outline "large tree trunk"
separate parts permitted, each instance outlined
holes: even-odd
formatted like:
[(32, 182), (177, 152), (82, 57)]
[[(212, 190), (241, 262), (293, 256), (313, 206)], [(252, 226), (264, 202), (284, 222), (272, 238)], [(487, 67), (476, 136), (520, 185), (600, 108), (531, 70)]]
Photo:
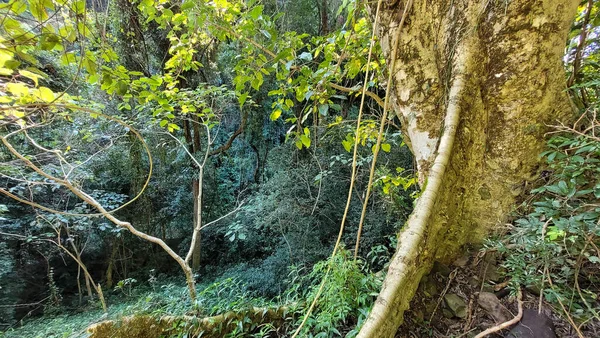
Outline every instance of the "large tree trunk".
[[(579, 0), (520, 0), (502, 1), (480, 0), (415, 0), (400, 34), (393, 78), (390, 88), (395, 111), (403, 123), (403, 128), (418, 165), (420, 183), (424, 191), (416, 206), (415, 211), (399, 235), (398, 250), (393, 258), (381, 292), (358, 337), (393, 337), (422, 276), (429, 271), (434, 261), (447, 261), (453, 258), (465, 243), (480, 240), (495, 225), (503, 221), (528, 182), (536, 177), (547, 124), (570, 116), (571, 109), (565, 93), (565, 75), (562, 62), (566, 38)], [(389, 59), (406, 1), (392, 1), (384, 8), (378, 34), (384, 52)]]

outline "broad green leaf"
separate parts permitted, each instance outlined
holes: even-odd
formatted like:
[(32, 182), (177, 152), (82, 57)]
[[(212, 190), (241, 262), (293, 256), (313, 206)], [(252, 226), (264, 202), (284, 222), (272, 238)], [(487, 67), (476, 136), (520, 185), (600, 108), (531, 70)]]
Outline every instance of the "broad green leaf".
[(283, 112), (279, 109), (275, 109), (270, 115), (270, 119), (273, 121), (277, 120), (281, 115), (282, 113)]
[[(40, 46), (42, 50), (50, 50), (55, 49), (57, 46), (62, 47), (60, 43), (60, 37), (55, 34), (43, 34), (40, 38)], [(56, 48), (58, 49), (63, 49), (61, 48)]]
[(307, 148), (309, 148), (311, 144), (311, 138), (304, 134), (300, 136), (300, 139), (303, 145)]
[(5, 76), (10, 76), (12, 75), (14, 71), (11, 69), (6, 68), (2, 67), (0, 67), (0, 75)]
[(12, 1), (11, 8), (11, 10), (14, 14), (19, 15), (26, 11), (27, 7), (27, 5), (25, 1), (17, 0), (16, 1)]
[(55, 98), (54, 92), (50, 89), (42, 86), (43, 87), (39, 87), (37, 95), (45, 102), (52, 102)]
[(390, 152), (391, 148), (391, 145), (388, 143), (383, 143), (385, 144), (381, 144), (381, 149), (385, 152)]
[(38, 80), (43, 76), (34, 73), (30, 71), (24, 70), (19, 70), (19, 74), (33, 81), (34, 82), (36, 87), (38, 86), (39, 82)]
[(243, 106), (247, 99), (249, 95), (248, 93), (244, 93), (240, 95), (239, 95), (238, 99), (240, 106)]
[(28, 94), (29, 92), (29, 88), (23, 83), (9, 83), (5, 86), (9, 92), (15, 96), (23, 96)]
[(30, 0), (29, 3), (30, 7), (30, 11), (32, 15), (36, 20), (40, 22), (45, 21), (47, 20), (49, 16), (43, 3), (41, 0)]
[(248, 14), (252, 19), (256, 20), (262, 15), (264, 6), (260, 5), (253, 8)]
[(320, 114), (324, 116), (326, 116), (329, 109), (329, 105), (327, 104), (323, 104), (318, 107), (318, 109)]
[(352, 148), (353, 142), (350, 140), (346, 140), (342, 141), (343, 148), (348, 152), (350, 152)]

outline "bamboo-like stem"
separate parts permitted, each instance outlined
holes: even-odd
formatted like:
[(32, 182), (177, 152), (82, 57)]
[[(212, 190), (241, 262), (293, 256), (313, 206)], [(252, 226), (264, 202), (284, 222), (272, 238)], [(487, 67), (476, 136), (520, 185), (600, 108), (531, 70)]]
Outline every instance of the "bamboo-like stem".
[(378, 156), (381, 145), (389, 107), (390, 94), (392, 87), (393, 76), (395, 69), (395, 64), (397, 56), (397, 52), (400, 36), (407, 14), (410, 10), (413, 1), (409, 0), (406, 4), (401, 20), (397, 29), (393, 44), (393, 47), (390, 54), (391, 60), (388, 72), (388, 77), (387, 82), (388, 86), (383, 106), (383, 111), (380, 123), (380, 126), (375, 148), (373, 152), (373, 158), (369, 174), (369, 179), (362, 208), (356, 240), (354, 256), (354, 259), (357, 259), (358, 255), (361, 236), (362, 231), (369, 199), (372, 188), (374, 178), (374, 174)]

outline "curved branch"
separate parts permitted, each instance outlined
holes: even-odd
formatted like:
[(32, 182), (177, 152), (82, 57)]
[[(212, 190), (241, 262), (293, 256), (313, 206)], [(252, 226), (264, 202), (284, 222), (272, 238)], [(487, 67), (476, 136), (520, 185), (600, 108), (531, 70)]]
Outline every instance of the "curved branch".
[[(117, 118), (101, 113), (89, 108), (81, 107), (69, 104), (43, 103), (35, 103), (33, 104), (27, 104), (4, 107), (0, 107), (0, 111), (22, 108), (33, 109), (40, 109), (43, 107), (51, 107), (67, 109), (75, 111), (81, 111), (103, 117), (120, 125), (130, 130), (140, 140), (147, 155), (149, 164), (148, 173), (144, 184), (137, 195), (125, 203), (115, 209), (106, 212), (111, 214), (124, 208), (132, 203), (140, 197), (148, 186), (150, 182), (153, 170), (153, 164), (152, 155), (147, 144), (139, 132), (129, 124)], [(33, 125), (25, 126), (18, 130), (12, 132), (0, 138), (8, 149), (12, 153), (29, 167), (41, 175), (60, 184), (68, 181), (68, 179), (59, 179), (44, 172), (21, 154), (8, 142), (7, 138), (28, 129), (41, 126), (42, 125)], [(43, 210), (63, 215), (79, 217), (93, 217), (104, 216), (100, 213), (82, 214), (59, 211), (44, 207)], [(34, 204), (26, 203), (28, 204), (38, 206), (35, 202)]]
[(239, 127), (231, 136), (227, 142), (209, 153), (210, 156), (216, 155), (226, 151), (230, 148), (237, 137), (243, 133), (246, 125), (248, 116), (248, 112), (246, 110), (242, 115), (242, 117), (241, 122)]
[[(383, 100), (376, 94), (370, 91), (366, 90), (365, 89), (364, 94), (372, 98), (380, 107), (385, 108), (385, 104)], [(330, 86), (335, 89), (340, 91), (350, 93), (355, 92), (359, 91), (352, 88), (346, 87), (333, 83), (329, 83)]]

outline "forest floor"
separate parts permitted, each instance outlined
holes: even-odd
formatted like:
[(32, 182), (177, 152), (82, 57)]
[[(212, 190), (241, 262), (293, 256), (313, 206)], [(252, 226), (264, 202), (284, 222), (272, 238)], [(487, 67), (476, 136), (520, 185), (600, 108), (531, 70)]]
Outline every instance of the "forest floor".
[[(424, 277), (405, 317), (405, 321), (396, 336), (402, 338), (429, 337), (458, 338), (462, 337), (470, 338), (483, 331), (512, 318), (518, 313), (517, 297), (509, 289), (509, 279), (503, 277), (501, 263), (495, 252), (475, 251), (458, 259), (451, 266), (436, 264), (430, 274)], [(557, 338), (580, 337), (566, 318), (545, 301), (540, 302), (540, 291), (532, 288), (522, 289), (523, 308), (525, 313), (522, 323), (527, 320), (536, 322), (541, 330), (553, 328)], [(583, 337), (600, 337), (600, 322), (591, 321), (580, 328)], [(498, 332), (487, 337), (532, 337), (541, 338), (554, 336), (545, 336), (539, 331), (530, 336), (512, 335), (510, 329), (516, 326), (512, 325), (509, 329)]]
[[(405, 317), (405, 321), (395, 337), (408, 338), (432, 337), (439, 338), (472, 338), (478, 333), (514, 317), (518, 312), (516, 296), (511, 292), (508, 279), (503, 277), (502, 262), (495, 252), (472, 250), (472, 252), (458, 259), (451, 265), (436, 264), (430, 274), (424, 277)], [(103, 314), (100, 309), (93, 308), (75, 313), (46, 316), (26, 322), (24, 326), (0, 335), (5, 338), (22, 337), (87, 337), (86, 328), (92, 324), (108, 320), (144, 313), (177, 315), (185, 313), (186, 306), (180, 301), (185, 297), (185, 287), (172, 285), (159, 293), (138, 294), (132, 297), (113, 299), (108, 314)], [(557, 337), (563, 338), (579, 337), (567, 319), (545, 301), (541, 302), (541, 317), (535, 317), (540, 307), (539, 290), (525, 287), (522, 291), (523, 307), (527, 315), (534, 316), (533, 321), (541, 325), (541, 330), (553, 327)], [(580, 328), (584, 337), (600, 337), (600, 323), (591, 321)], [(541, 338), (554, 336), (544, 336), (539, 333), (532, 336), (511, 336), (508, 329), (487, 337), (532, 337)]]

